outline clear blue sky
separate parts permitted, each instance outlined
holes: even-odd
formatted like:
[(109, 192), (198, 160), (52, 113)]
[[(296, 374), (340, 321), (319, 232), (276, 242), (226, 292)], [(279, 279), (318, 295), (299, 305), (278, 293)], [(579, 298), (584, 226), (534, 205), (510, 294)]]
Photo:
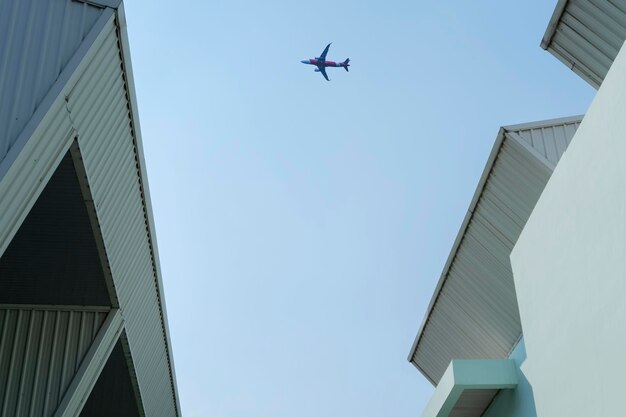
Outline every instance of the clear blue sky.
[[(203, 1), (165, 2), (126, 0), (126, 9), (135, 79), (182, 410), (185, 417), (381, 417), (418, 417), (433, 389), (406, 358), (500, 126), (584, 113), (595, 91), (538, 45), (557, 1), (327, 1)], [(315, 56), (332, 40), (329, 59), (351, 58), (351, 72), (329, 68), (330, 83), (298, 61)]]

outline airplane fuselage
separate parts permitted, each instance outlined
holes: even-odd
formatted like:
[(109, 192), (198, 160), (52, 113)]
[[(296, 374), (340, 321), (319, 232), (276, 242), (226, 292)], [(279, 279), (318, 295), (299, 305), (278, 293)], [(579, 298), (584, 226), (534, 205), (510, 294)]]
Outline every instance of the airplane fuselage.
[(339, 62), (330, 61), (326, 60), (322, 61), (317, 59), (310, 59), (306, 60), (301, 60), (302, 63), (311, 65), (327, 67), (346, 67), (350, 64)]

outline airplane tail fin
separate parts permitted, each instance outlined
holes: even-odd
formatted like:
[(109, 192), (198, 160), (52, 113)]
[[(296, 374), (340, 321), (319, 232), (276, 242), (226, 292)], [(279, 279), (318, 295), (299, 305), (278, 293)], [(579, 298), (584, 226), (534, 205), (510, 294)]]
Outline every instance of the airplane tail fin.
[(350, 60), (348, 57), (343, 63), (345, 65), (343, 66), (347, 73), (349, 71), (348, 68)]

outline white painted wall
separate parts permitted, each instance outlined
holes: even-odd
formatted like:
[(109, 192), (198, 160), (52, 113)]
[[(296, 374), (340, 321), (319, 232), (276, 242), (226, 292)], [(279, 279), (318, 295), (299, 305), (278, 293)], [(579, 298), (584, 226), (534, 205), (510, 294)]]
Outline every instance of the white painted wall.
[(511, 254), (514, 277), (527, 353), (524, 372), (532, 387), (539, 417), (566, 416), (624, 416), (623, 384), (626, 373), (626, 213), (626, 49), (622, 47), (575, 136), (556, 168)]

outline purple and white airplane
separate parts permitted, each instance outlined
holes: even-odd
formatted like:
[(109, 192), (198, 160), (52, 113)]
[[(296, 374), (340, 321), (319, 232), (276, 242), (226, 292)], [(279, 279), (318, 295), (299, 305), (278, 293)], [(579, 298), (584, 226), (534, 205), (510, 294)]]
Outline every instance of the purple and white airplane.
[(320, 72), (324, 77), (328, 81), (330, 81), (327, 75), (326, 71), (326, 67), (343, 67), (347, 72), (349, 65), (350, 60), (349, 58), (342, 62), (327, 61), (326, 58), (331, 42), (326, 47), (322, 53), (320, 57), (316, 57), (315, 59), (302, 60), (301, 63), (318, 66), (317, 67), (314, 72)]

